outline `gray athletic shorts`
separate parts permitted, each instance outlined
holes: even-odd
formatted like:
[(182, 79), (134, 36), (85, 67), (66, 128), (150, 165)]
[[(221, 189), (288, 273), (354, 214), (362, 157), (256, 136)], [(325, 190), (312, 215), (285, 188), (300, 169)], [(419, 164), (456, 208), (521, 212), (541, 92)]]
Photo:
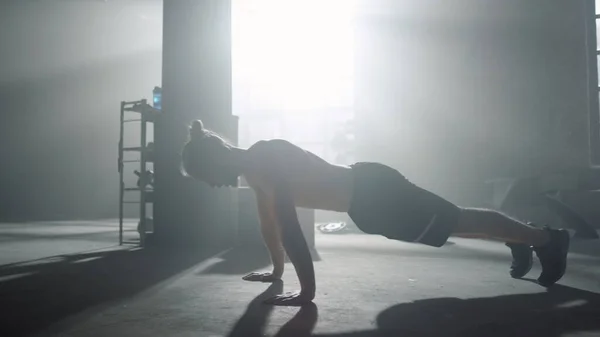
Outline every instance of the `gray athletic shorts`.
[(388, 238), (408, 242), (414, 242), (436, 247), (441, 247), (447, 240), (457, 225), (461, 210), (458, 206), (440, 197), (409, 182), (403, 175), (396, 170), (383, 164), (366, 162), (361, 162), (351, 165), (354, 175), (354, 189), (353, 200), (348, 214), (360, 230), (369, 234), (383, 235)]

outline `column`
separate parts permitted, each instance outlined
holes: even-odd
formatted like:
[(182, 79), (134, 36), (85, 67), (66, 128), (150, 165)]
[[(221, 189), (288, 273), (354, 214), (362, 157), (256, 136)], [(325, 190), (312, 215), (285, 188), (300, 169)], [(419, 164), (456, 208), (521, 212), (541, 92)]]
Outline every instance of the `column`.
[(207, 127), (221, 134), (237, 145), (237, 118), (231, 114), (231, 2), (227, 0), (178, 0), (174, 1), (164, 1), (163, 20), (163, 73), (162, 77), (163, 99), (162, 103), (163, 117), (155, 126), (155, 143), (156, 149), (155, 178), (154, 233), (151, 242), (177, 246), (188, 244), (195, 246), (209, 244), (226, 247), (233, 243), (237, 219), (235, 189), (212, 189), (202, 183), (183, 178), (180, 172), (181, 150), (187, 139), (189, 123), (195, 119), (201, 119)]

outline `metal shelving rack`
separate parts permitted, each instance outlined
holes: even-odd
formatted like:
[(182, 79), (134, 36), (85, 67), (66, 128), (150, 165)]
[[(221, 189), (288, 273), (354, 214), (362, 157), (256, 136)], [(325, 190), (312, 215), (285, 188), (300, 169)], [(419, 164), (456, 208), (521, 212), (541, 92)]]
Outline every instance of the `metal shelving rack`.
[[(119, 246), (124, 243), (123, 233), (124, 233), (123, 223), (124, 207), (125, 204), (139, 204), (139, 220), (138, 231), (140, 235), (139, 245), (143, 247), (145, 245), (147, 232), (147, 204), (153, 202), (153, 189), (146, 181), (147, 177), (146, 173), (149, 165), (154, 161), (154, 153), (153, 148), (148, 146), (147, 133), (148, 123), (154, 123), (160, 115), (160, 110), (155, 108), (148, 104), (146, 99), (129, 102), (122, 101), (120, 112), (120, 132), (118, 162), (118, 167), (120, 183), (119, 200)], [(140, 122), (141, 130), (140, 145), (136, 147), (124, 147), (124, 124)], [(140, 182), (137, 187), (126, 187), (124, 182), (125, 164), (129, 163), (134, 164), (139, 164)], [(125, 192), (139, 192), (139, 201), (133, 201), (125, 200)], [(140, 154), (139, 159), (124, 159), (125, 152), (137, 152)], [(127, 112), (136, 114), (136, 118), (126, 118)]]

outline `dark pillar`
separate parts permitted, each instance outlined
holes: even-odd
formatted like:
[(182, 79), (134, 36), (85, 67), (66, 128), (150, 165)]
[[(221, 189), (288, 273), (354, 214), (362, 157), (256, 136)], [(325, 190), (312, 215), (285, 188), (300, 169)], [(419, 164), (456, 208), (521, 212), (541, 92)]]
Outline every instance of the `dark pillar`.
[(584, 9), (582, 14), (586, 29), (586, 37), (588, 93), (589, 134), (590, 162), (591, 166), (600, 166), (600, 110), (598, 90), (598, 80), (597, 31), (597, 25), (595, 1), (590, 0), (586, 0), (583, 7)]
[(237, 145), (237, 118), (231, 114), (231, 2), (227, 0), (178, 0), (164, 1), (163, 34), (163, 100), (162, 104), (163, 118), (155, 125), (155, 143), (157, 154), (155, 166), (155, 189), (154, 222), (155, 230), (151, 242), (177, 246), (188, 244), (196, 246), (209, 243), (221, 247), (227, 247), (233, 243), (237, 211), (235, 189), (211, 189), (204, 184), (183, 178), (180, 172), (180, 153), (188, 134), (187, 126), (193, 119), (201, 119), (207, 127), (221, 134)]

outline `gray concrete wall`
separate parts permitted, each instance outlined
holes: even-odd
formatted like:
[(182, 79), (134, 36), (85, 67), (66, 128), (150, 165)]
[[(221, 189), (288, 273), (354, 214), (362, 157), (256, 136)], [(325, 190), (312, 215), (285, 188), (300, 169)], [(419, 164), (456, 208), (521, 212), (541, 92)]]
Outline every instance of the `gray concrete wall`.
[(475, 205), (481, 199), (483, 180), (503, 176), (526, 176), (574, 166), (584, 166), (588, 164), (587, 88), (583, 1), (541, 0), (478, 1), (470, 0), (447, 1), (428, 0), (422, 1), (365, 1), (357, 30), (356, 86), (359, 150), (361, 159), (382, 161), (396, 167), (417, 183), (461, 204)]

